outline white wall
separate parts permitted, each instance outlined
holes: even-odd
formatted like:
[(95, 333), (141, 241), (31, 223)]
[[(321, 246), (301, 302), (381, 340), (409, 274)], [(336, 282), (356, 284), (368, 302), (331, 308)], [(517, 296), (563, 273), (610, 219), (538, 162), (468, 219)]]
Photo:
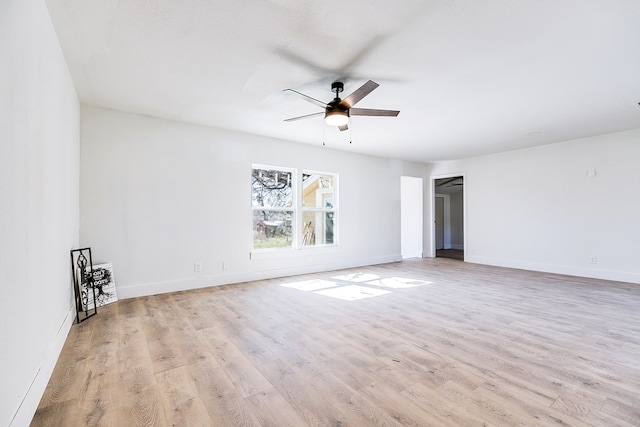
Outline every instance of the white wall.
[[(466, 260), (472, 262), (640, 283), (640, 180), (637, 175), (640, 152), (640, 129), (571, 141), (540, 147), (450, 162), (443, 162), (433, 166), (431, 174), (465, 173), (466, 219)], [(595, 256), (597, 264), (590, 262)]]
[(48, 381), (73, 319), (69, 250), (78, 243), (79, 215), (78, 163), (79, 159), (79, 104), (44, 2), (37, 0), (5, 0), (0, 3), (0, 129), (2, 149), (0, 160), (0, 326), (1, 360), (0, 425), (28, 425)]
[(403, 259), (408, 258), (422, 257), (423, 253), (423, 228), (424, 224), (423, 201), (424, 192), (423, 187), (423, 179), (418, 177), (402, 176), (401, 179), (401, 254)]
[[(81, 122), (81, 243), (93, 247), (95, 260), (112, 262), (119, 295), (124, 298), (134, 296), (313, 271), (400, 260), (400, 176), (408, 171), (424, 175), (425, 166), (399, 161), (345, 153), (324, 147), (290, 143), (250, 135), (92, 107), (82, 106)], [(273, 253), (251, 253), (252, 239), (250, 197), (250, 171), (253, 163), (339, 173), (339, 247), (307, 249)], [(202, 271), (195, 274), (193, 266), (195, 262), (201, 263)], [(223, 261), (229, 268), (223, 270)]]

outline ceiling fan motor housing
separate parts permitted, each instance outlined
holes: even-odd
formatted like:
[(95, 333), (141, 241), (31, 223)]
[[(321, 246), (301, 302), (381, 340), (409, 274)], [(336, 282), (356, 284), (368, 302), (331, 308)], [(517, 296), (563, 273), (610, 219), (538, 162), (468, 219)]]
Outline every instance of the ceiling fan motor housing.
[(339, 98), (337, 98), (327, 104), (325, 110), (327, 112), (334, 112), (338, 111), (341, 112), (345, 112), (348, 116), (349, 108), (345, 105), (343, 104)]

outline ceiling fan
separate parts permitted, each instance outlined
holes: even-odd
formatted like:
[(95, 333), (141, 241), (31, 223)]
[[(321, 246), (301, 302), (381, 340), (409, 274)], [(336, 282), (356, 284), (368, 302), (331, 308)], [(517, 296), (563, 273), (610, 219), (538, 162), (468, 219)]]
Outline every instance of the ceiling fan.
[(331, 89), (335, 94), (335, 98), (331, 101), (326, 103), (301, 93), (292, 89), (286, 89), (283, 91), (288, 91), (300, 96), (305, 100), (324, 109), (324, 112), (321, 112), (285, 119), (285, 121), (294, 121), (322, 115), (324, 114), (325, 121), (328, 125), (337, 127), (341, 131), (348, 130), (349, 116), (382, 116), (397, 117), (400, 111), (394, 110), (369, 109), (361, 108), (354, 108), (352, 107), (380, 85), (370, 80), (345, 98), (341, 99), (339, 95), (344, 89), (343, 83), (339, 81), (331, 83)]

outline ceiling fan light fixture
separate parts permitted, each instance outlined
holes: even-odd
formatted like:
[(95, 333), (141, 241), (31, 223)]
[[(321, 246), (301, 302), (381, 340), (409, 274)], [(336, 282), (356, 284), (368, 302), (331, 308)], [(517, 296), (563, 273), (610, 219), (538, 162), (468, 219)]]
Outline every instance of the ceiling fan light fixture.
[(335, 110), (333, 111), (327, 111), (325, 115), (325, 121), (327, 125), (333, 126), (337, 127), (347, 125), (349, 121), (349, 116), (348, 111)]

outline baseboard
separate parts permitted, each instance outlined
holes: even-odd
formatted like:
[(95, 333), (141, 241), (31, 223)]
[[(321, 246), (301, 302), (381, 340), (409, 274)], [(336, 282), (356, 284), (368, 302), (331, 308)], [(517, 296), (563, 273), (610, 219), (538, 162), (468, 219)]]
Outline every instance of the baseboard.
[(253, 281), (328, 271), (401, 261), (403, 257), (399, 254), (349, 261), (312, 264), (290, 267), (267, 269), (252, 271), (239, 271), (235, 272), (229, 271), (215, 275), (210, 275), (166, 281), (141, 284), (118, 288), (118, 298), (123, 299), (195, 289)]
[(328, 263), (326, 267), (325, 271), (339, 270), (342, 269), (364, 267), (372, 265), (377, 265), (382, 264), (402, 261), (402, 254), (393, 254), (395, 255), (384, 256), (373, 258), (369, 258), (365, 260), (355, 260), (342, 262), (338, 262)]
[(640, 273), (609, 270), (600, 268), (594, 268), (566, 265), (560, 265), (512, 260), (498, 259), (466, 255), (465, 260), (466, 262), (511, 268), (550, 273), (597, 279), (640, 284)]
[(45, 356), (43, 363), (37, 372), (10, 424), (10, 427), (15, 427), (28, 426), (31, 422), (49, 381), (75, 318), (75, 311), (71, 308), (64, 319)]

